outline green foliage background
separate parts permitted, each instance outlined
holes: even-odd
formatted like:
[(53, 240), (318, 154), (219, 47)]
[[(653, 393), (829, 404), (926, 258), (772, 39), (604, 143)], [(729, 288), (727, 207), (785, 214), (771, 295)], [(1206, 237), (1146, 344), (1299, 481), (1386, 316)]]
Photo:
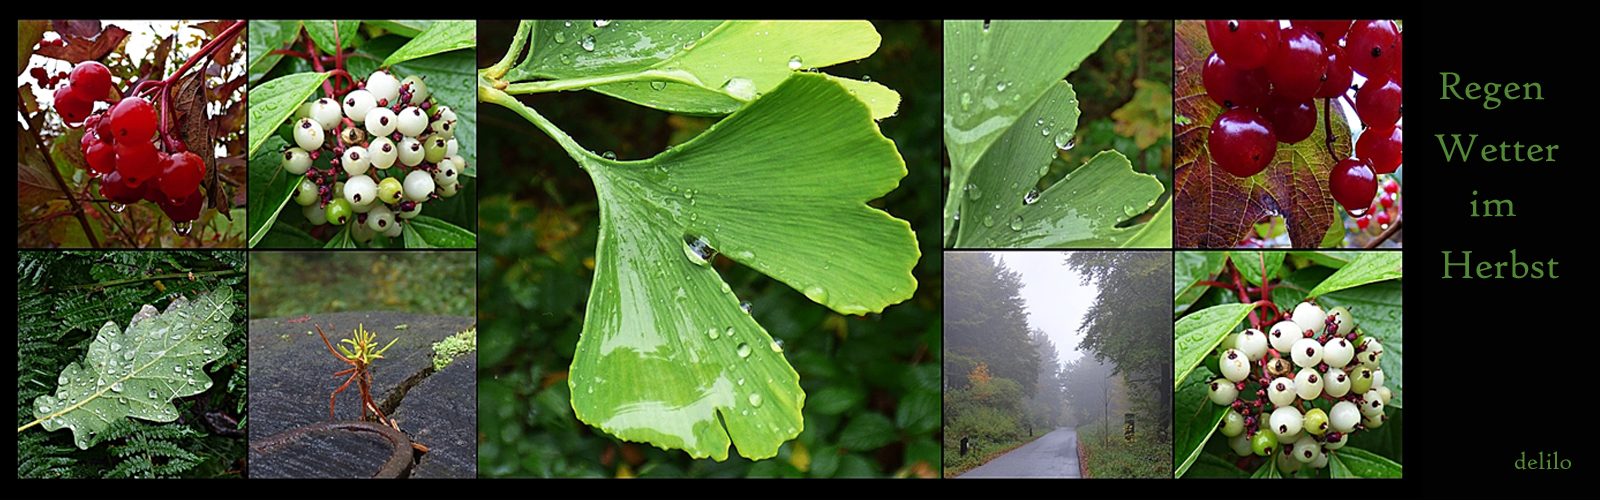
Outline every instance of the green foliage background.
[[(19, 253), (17, 286), (18, 314), (17, 416), (19, 427), (33, 421), (34, 399), (55, 390), (58, 376), (67, 365), (81, 360), (100, 327), (110, 320), (125, 330), (134, 314), (146, 303), (162, 309), (180, 294), (189, 297), (224, 286), (232, 287), (235, 301), (234, 329), (225, 342), (229, 353), (205, 369), (215, 384), (205, 393), (173, 401), (181, 413), (178, 420), (164, 424), (126, 418), (92, 440), (88, 450), (77, 449), (71, 431), (48, 432), (37, 426), (18, 433), (18, 478), (107, 477), (244, 477), (245, 438), (214, 435), (203, 422), (222, 414), (246, 424), (246, 362), (244, 303), (247, 293), (244, 252), (216, 251), (201, 252), (185, 251), (40, 251)], [(176, 276), (152, 280), (141, 278), (191, 273), (196, 277)]]
[[(805, 430), (773, 459), (754, 462), (735, 456), (724, 462), (690, 459), (685, 452), (621, 441), (575, 419), (565, 378), (582, 326), (598, 230), (598, 204), (590, 177), (555, 143), (527, 121), (496, 105), (480, 108), (480, 166), (485, 177), (507, 180), (481, 186), (478, 279), (483, 301), (480, 327), (479, 472), (484, 476), (807, 477), (938, 476), (940, 326), (938, 312), (941, 269), (939, 250), (936, 212), (941, 202), (934, 169), (940, 151), (940, 82), (923, 77), (940, 71), (940, 22), (874, 22), (884, 41), (876, 54), (859, 62), (829, 67), (829, 74), (859, 78), (866, 75), (902, 93), (900, 113), (878, 122), (885, 136), (894, 140), (910, 171), (898, 189), (872, 204), (914, 224), (923, 258), (914, 272), (921, 287), (911, 300), (866, 317), (838, 315), (786, 285), (720, 257), (713, 264), (737, 295), (752, 303), (752, 315), (780, 341), (806, 392)], [(590, 150), (611, 151), (621, 160), (646, 158), (695, 136), (717, 119), (670, 115), (585, 90), (520, 97)], [(486, 67), (502, 57), (517, 24), (484, 21), (480, 25), (479, 64)]]

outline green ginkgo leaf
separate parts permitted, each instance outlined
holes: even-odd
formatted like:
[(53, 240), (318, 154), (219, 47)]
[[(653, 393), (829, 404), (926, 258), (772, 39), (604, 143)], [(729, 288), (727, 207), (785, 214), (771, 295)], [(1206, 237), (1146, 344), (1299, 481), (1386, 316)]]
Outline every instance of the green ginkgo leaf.
[[(843, 314), (872, 314), (912, 296), (917, 284), (911, 272), (920, 255), (910, 224), (866, 204), (894, 189), (908, 171), (894, 144), (879, 132), (867, 107), (836, 81), (822, 75), (799, 73), (690, 141), (647, 160), (622, 162), (602, 158), (577, 148), (563, 135), (556, 135), (593, 178), (601, 204), (601, 227), (584, 327), (569, 376), (573, 407), (579, 419), (624, 439), (686, 450), (691, 456), (725, 459), (731, 443), (748, 459), (775, 457), (781, 444), (804, 430), (801, 412), (805, 398), (798, 376), (771, 335), (740, 308), (740, 300), (710, 264), (713, 250), (785, 283), (817, 302)], [(485, 100), (502, 104), (539, 124), (544, 119), (504, 94), (485, 89)]]
[(1102, 152), (1063, 180), (1040, 193), (1033, 190), (1058, 151), (1073, 147), (1079, 114), (1077, 94), (1063, 78), (1100, 45), (1117, 26), (1117, 22), (995, 22), (966, 21), (945, 23), (945, 144), (951, 160), (950, 190), (946, 199), (944, 228), (946, 244), (958, 247), (1170, 246), (1170, 222), (1123, 228), (1116, 226), (1152, 208), (1164, 189), (1155, 177), (1134, 172), (1127, 158), (1114, 151)]
[(204, 366), (223, 357), (227, 350), (222, 341), (231, 333), (230, 317), (234, 310), (231, 290), (224, 287), (201, 295), (191, 301), (181, 297), (173, 301), (163, 313), (146, 304), (133, 318), (125, 332), (109, 320), (89, 345), (86, 359), (69, 365), (60, 374), (56, 393), (35, 398), (33, 414), (47, 431), (72, 428), (76, 445), (81, 449), (88, 449), (95, 435), (109, 428), (116, 420), (131, 417), (157, 422), (171, 422), (180, 415), (171, 400), (201, 393), (213, 386)]
[[(773, 89), (795, 71), (824, 67), (867, 57), (875, 51), (882, 39), (870, 23), (865, 21), (645, 21), (539, 20), (528, 36), (532, 43), (526, 57), (503, 78), (511, 82), (540, 79), (545, 81), (515, 84), (506, 90), (511, 93), (585, 88), (660, 110), (694, 115), (721, 115), (731, 113)], [(893, 115), (899, 104), (899, 95), (881, 84), (833, 77), (871, 107), (874, 119)]]

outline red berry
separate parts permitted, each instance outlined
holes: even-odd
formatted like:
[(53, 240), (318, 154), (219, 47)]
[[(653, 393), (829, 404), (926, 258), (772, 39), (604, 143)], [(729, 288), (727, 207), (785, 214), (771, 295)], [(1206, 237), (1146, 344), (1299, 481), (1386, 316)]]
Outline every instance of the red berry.
[(1363, 123), (1374, 129), (1384, 129), (1393, 126), (1403, 115), (1402, 90), (1399, 83), (1387, 78), (1369, 79), (1356, 94), (1356, 111)]
[(1377, 190), (1376, 177), (1367, 161), (1356, 158), (1347, 158), (1337, 163), (1330, 173), (1329, 186), (1334, 199), (1353, 216), (1360, 216), (1367, 212)]
[(1394, 179), (1390, 178), (1385, 180), (1382, 184), (1382, 188), (1385, 192), (1393, 194), (1398, 192), (1400, 187), (1398, 183)]
[(89, 101), (103, 101), (107, 99), (111, 86), (110, 74), (108, 68), (99, 62), (91, 60), (79, 63), (71, 72), (69, 77), (71, 84), (82, 99)]
[(1376, 215), (1376, 222), (1381, 226), (1390, 224), (1392, 220), (1389, 212), (1385, 211), (1379, 211)]
[(1291, 26), (1303, 26), (1307, 27), (1323, 40), (1326, 45), (1335, 45), (1338, 40), (1344, 37), (1351, 27), (1352, 20), (1296, 20), (1291, 22)]
[(1394, 204), (1394, 200), (1391, 194), (1386, 192), (1382, 192), (1379, 196), (1378, 201), (1381, 206), (1386, 209), (1392, 207)]
[(1251, 70), (1265, 66), (1279, 46), (1279, 22), (1275, 20), (1259, 21), (1237, 20), (1206, 21), (1207, 32), (1214, 50), (1233, 67), (1240, 70)]
[(203, 196), (200, 191), (195, 190), (175, 202), (168, 200), (157, 201), (158, 205), (169, 218), (175, 222), (185, 222), (197, 220), (204, 203)]
[(1394, 54), (1395, 60), (1394, 64), (1389, 73), (1395, 82), (1400, 82), (1403, 86), (1402, 73), (1403, 61), (1402, 57), (1403, 51), (1403, 32), (1396, 35), (1396, 40)]
[(161, 165), (160, 186), (163, 193), (175, 200), (180, 199), (197, 190), (205, 171), (205, 165), (199, 156), (191, 152), (184, 152), (169, 156)]
[[(112, 145), (102, 142), (96, 139), (89, 143), (84, 150), (84, 155), (91, 169), (101, 175), (106, 175), (115, 171), (116, 163), (115, 151)], [(86, 133), (86, 138), (90, 135)]]
[(117, 141), (131, 138), (140, 141), (148, 141), (156, 131), (156, 112), (150, 103), (141, 97), (128, 97), (119, 102), (111, 111), (111, 126)]
[(41, 67), (34, 67), (30, 69), (30, 75), (37, 80), (42, 82), (48, 79), (48, 75), (45, 69)]
[(1356, 144), (1356, 156), (1368, 160), (1376, 173), (1381, 174), (1393, 173), (1402, 163), (1402, 127), (1394, 127), (1369, 129), (1363, 132)]
[(1368, 216), (1355, 217), (1355, 222), (1357, 226), (1360, 230), (1366, 230), (1370, 224), (1370, 220)]
[(120, 142), (115, 145), (116, 161), (117, 170), (130, 186), (138, 187), (159, 173), (158, 166), (159, 156), (154, 144), (148, 141), (137, 141), (130, 140)]
[(54, 106), (65, 122), (70, 125), (79, 124), (85, 121), (92, 114), (93, 103), (80, 98), (70, 84), (59, 86), (54, 92)]
[(1346, 40), (1346, 50), (1351, 59), (1350, 64), (1355, 71), (1370, 78), (1384, 76), (1396, 62), (1398, 31), (1393, 21), (1383, 20), (1359, 20), (1351, 28)]
[(1312, 100), (1294, 101), (1274, 92), (1269, 100), (1269, 104), (1262, 109), (1263, 114), (1270, 120), (1278, 142), (1293, 144), (1304, 140), (1311, 135), (1316, 126), (1317, 110)]
[(1293, 100), (1303, 100), (1312, 98), (1321, 87), (1327, 64), (1323, 43), (1307, 28), (1302, 27), (1288, 29), (1282, 33), (1282, 40), (1276, 52), (1266, 66), (1268, 77), (1276, 91)]
[(1330, 44), (1324, 44), (1327, 57), (1327, 63), (1321, 85), (1314, 97), (1332, 98), (1342, 96), (1350, 87), (1353, 80), (1353, 72), (1349, 65), (1344, 49), (1336, 45)]
[(144, 197), (146, 187), (141, 185), (135, 186), (128, 185), (119, 172), (113, 172), (101, 178), (101, 193), (104, 197), (112, 202), (125, 205), (135, 203)]
[(1233, 109), (1218, 116), (1208, 132), (1208, 149), (1214, 162), (1233, 175), (1240, 177), (1253, 176), (1266, 168), (1274, 158), (1277, 142), (1270, 122), (1254, 111), (1243, 109)]
[(1245, 71), (1234, 69), (1216, 53), (1211, 53), (1202, 72), (1202, 80), (1208, 96), (1216, 103), (1227, 108), (1239, 107), (1246, 108), (1258, 108), (1266, 103), (1270, 87), (1264, 71), (1259, 69)]

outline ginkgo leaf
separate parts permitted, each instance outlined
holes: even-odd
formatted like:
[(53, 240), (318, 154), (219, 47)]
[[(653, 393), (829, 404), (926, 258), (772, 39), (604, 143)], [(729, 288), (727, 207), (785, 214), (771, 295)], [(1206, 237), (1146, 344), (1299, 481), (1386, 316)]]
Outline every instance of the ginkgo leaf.
[[(740, 308), (739, 300), (709, 263), (712, 250), (785, 283), (821, 304), (844, 314), (872, 314), (912, 296), (917, 284), (911, 272), (920, 255), (910, 224), (865, 204), (894, 189), (907, 170), (893, 142), (881, 135), (865, 104), (825, 75), (799, 73), (694, 139), (648, 160), (621, 162), (583, 153), (575, 156), (593, 178), (601, 204), (601, 228), (585, 322), (569, 377), (573, 407), (579, 419), (624, 439), (686, 450), (691, 456), (726, 459), (730, 443), (751, 460), (776, 456), (779, 446), (804, 429), (801, 412), (805, 397), (798, 376), (771, 335)], [(535, 119), (530, 110), (492, 93), (485, 97)]]
[(213, 386), (204, 366), (224, 356), (227, 350), (222, 341), (231, 333), (230, 317), (234, 310), (231, 290), (225, 287), (201, 295), (192, 301), (180, 297), (171, 303), (163, 313), (146, 304), (132, 319), (124, 332), (114, 322), (108, 321), (89, 345), (86, 359), (69, 365), (60, 374), (56, 393), (35, 398), (33, 414), (48, 431), (72, 428), (75, 442), (80, 449), (88, 449), (94, 435), (109, 428), (116, 420), (131, 417), (158, 422), (171, 422), (180, 415), (172, 400), (201, 393)]
[(1163, 220), (1150, 227), (1117, 227), (1153, 207), (1164, 189), (1155, 177), (1134, 172), (1128, 159), (1115, 151), (1103, 151), (1070, 175), (1042, 192), (1032, 191), (1060, 150), (1073, 148), (1079, 115), (1078, 96), (1071, 85), (1061, 80), (1100, 45), (1118, 24), (1114, 22), (946, 22), (945, 69), (945, 144), (951, 160), (950, 184), (945, 206), (945, 244), (959, 247), (1170, 246), (1170, 223)]
[[(728, 115), (774, 88), (796, 71), (823, 67), (867, 57), (877, 49), (882, 38), (868, 21), (569, 21), (547, 20), (538, 22), (530, 36), (532, 45), (523, 61), (507, 73), (504, 80), (513, 82), (545, 78), (553, 81), (521, 84), (507, 91), (585, 88), (668, 112), (702, 115)], [(874, 118), (893, 116), (899, 104), (899, 94), (879, 84), (829, 76), (852, 90), (856, 96), (870, 107)]]

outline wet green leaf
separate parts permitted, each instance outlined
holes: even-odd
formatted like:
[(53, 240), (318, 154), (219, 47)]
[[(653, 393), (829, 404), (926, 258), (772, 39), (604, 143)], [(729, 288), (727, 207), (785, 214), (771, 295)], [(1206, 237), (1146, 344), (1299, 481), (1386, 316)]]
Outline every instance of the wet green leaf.
[(403, 46), (388, 56), (379, 66), (388, 67), (398, 63), (454, 50), (474, 48), (476, 44), (476, 21), (455, 20), (435, 22)]
[(945, 242), (956, 247), (1170, 246), (1170, 221), (1149, 228), (1116, 226), (1151, 209), (1164, 189), (1155, 177), (1134, 172), (1128, 159), (1115, 151), (1102, 152), (1064, 179), (1041, 192), (1033, 191), (1058, 151), (1073, 147), (1079, 114), (1077, 93), (1062, 79), (1101, 44), (1117, 26), (1117, 22), (1002, 22), (961, 21), (945, 23), (945, 144), (951, 160), (950, 184), (944, 212)]
[(233, 312), (232, 291), (225, 287), (201, 295), (192, 301), (179, 297), (161, 313), (148, 304), (135, 315), (125, 331), (109, 320), (90, 343), (85, 360), (67, 366), (60, 375), (56, 393), (35, 398), (32, 413), (47, 431), (72, 428), (75, 442), (80, 449), (88, 449), (92, 436), (111, 427), (118, 419), (132, 417), (157, 422), (171, 422), (180, 414), (171, 401), (177, 398), (199, 394), (213, 386), (204, 366), (224, 356), (227, 350), (222, 341), (233, 329), (229, 319)]
[[(656, 109), (683, 114), (716, 115), (729, 114), (774, 88), (794, 72), (865, 58), (876, 50), (881, 39), (871, 23), (863, 21), (610, 21), (601, 26), (593, 20), (539, 20), (531, 35), (533, 48), (504, 78), (511, 83), (543, 78), (550, 81), (521, 84), (528, 89), (570, 89), (587, 88)], [(892, 116), (898, 107), (899, 94), (881, 85), (829, 76), (844, 85), (871, 108), (874, 119)], [(518, 85), (507, 91), (519, 94)]]
[[(686, 450), (691, 456), (725, 459), (730, 442), (748, 459), (768, 458), (804, 428), (800, 411), (805, 399), (795, 371), (766, 330), (738, 307), (740, 299), (698, 250), (700, 244), (791, 286), (812, 300), (843, 314), (871, 314), (909, 298), (917, 286), (911, 272), (920, 254), (908, 223), (865, 204), (892, 190), (907, 171), (893, 143), (879, 133), (866, 106), (835, 81), (821, 75), (799, 74), (692, 140), (648, 160), (621, 162), (588, 154), (577, 157), (594, 181), (600, 199), (602, 224), (586, 318), (569, 379), (577, 417), (624, 439)], [(532, 118), (530, 109), (512, 108)]]

